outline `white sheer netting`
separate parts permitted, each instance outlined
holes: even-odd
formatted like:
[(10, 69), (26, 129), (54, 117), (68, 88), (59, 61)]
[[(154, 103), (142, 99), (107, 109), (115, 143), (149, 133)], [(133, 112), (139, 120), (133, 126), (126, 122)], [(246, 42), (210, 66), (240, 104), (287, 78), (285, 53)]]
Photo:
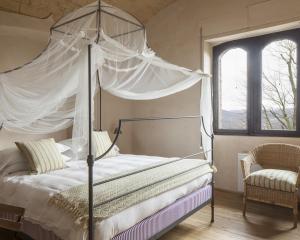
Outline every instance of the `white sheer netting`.
[[(98, 8), (98, 3), (96, 2), (67, 15), (55, 24), (51, 33), (49, 45), (39, 57), (21, 68), (10, 72), (0, 74), (0, 124), (3, 123), (3, 128), (13, 131), (36, 133), (50, 133), (64, 129), (73, 125), (73, 132), (74, 148), (87, 145), (88, 127), (88, 44), (92, 45), (91, 65), (92, 79), (92, 93), (96, 93), (98, 76), (101, 87), (112, 94), (122, 98), (137, 100), (143, 100), (160, 98), (189, 88), (201, 80), (208, 79), (207, 75), (199, 71), (195, 72), (169, 63), (156, 56), (155, 52), (147, 47), (146, 34), (142, 24), (129, 14), (108, 4), (102, 3), (101, 21), (99, 21)], [(210, 96), (210, 92), (206, 94), (202, 91), (201, 114), (205, 116), (206, 129), (211, 132), (211, 108), (207, 106)], [(202, 89), (211, 82), (206, 80), (202, 85)], [(202, 144), (206, 147), (210, 144)]]

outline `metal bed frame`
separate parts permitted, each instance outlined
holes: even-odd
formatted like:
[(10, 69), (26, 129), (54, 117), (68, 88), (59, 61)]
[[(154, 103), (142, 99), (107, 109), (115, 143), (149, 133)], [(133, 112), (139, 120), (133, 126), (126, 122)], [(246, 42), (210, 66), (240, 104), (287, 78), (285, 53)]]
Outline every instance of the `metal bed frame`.
[[(92, 152), (92, 133), (93, 129), (92, 118), (92, 98), (91, 85), (92, 81), (91, 72), (91, 56), (92, 46), (90, 43), (88, 46), (88, 95), (89, 99), (88, 104), (89, 133), (88, 138), (89, 143), (87, 160), (88, 170), (88, 196), (89, 200), (88, 202), (89, 206), (88, 230), (88, 240), (94, 240), (94, 221), (93, 217), (94, 209), (98, 205), (94, 205), (93, 196), (93, 187), (98, 185), (103, 182), (93, 184), (93, 170), (94, 162), (104, 157), (115, 145), (120, 135), (123, 124), (130, 122), (159, 121), (166, 120), (193, 119), (200, 119), (201, 123), (206, 135), (211, 138), (212, 142), (211, 147), (212, 165), (213, 163), (213, 150), (214, 134), (210, 135), (204, 125), (203, 117), (199, 115), (172, 117), (161, 117), (141, 118), (119, 119), (117, 127), (115, 131), (116, 135), (111, 145), (102, 155), (95, 158)], [(83, 15), (57, 25), (52, 26), (50, 30), (50, 37), (53, 30), (65, 34), (69, 34), (56, 29), (70, 23), (76, 21), (92, 14), (97, 13), (97, 37), (96, 42), (100, 42), (101, 16), (102, 13), (108, 14), (121, 20), (123, 20), (140, 28), (110, 37), (116, 38), (124, 35), (133, 33), (141, 30), (145, 31), (145, 26), (136, 23), (102, 9), (101, 0), (98, 0), (98, 5), (97, 10), (92, 11)], [(188, 217), (210, 203), (211, 207), (211, 223), (215, 222), (214, 221), (214, 174), (213, 174), (211, 183), (212, 189), (212, 198), (181, 218), (165, 229), (151, 237), (151, 240), (157, 239)], [(97, 73), (97, 78), (100, 91), (99, 120), (100, 126), (100, 130), (102, 130), (102, 99), (100, 82), (99, 77), (99, 70)], [(51, 41), (50, 39), (48, 43), (42, 52), (37, 56), (31, 62), (38, 58), (48, 47)], [(6, 73), (19, 69), (30, 63), (30, 62), (23, 65), (5, 72)], [(181, 158), (182, 159), (202, 154), (204, 152), (201, 152)], [(126, 176), (125, 175), (113, 178), (113, 180)], [(0, 131), (3, 127), (4, 123), (0, 123)], [(145, 170), (144, 169), (134, 172), (137, 173)]]
[[(156, 168), (156, 166), (142, 169), (137, 171), (110, 179), (106, 181), (102, 181), (95, 183), (93, 181), (93, 167), (94, 161), (100, 160), (102, 158), (113, 148), (117, 141), (119, 137), (121, 132), (121, 128), (123, 123), (133, 122), (156, 121), (170, 120), (189, 119), (200, 119), (200, 115), (195, 115), (193, 116), (165, 117), (138, 118), (119, 119), (117, 127), (115, 133), (116, 135), (111, 145), (103, 154), (99, 156), (94, 158), (92, 154), (92, 150), (93, 149), (89, 148), (89, 154), (87, 160), (89, 171), (89, 180), (88, 184), (89, 194), (89, 213), (88, 232), (89, 240), (94, 240), (94, 235), (93, 228), (94, 230), (93, 214), (93, 209), (98, 207), (101, 205), (94, 205), (93, 200), (93, 187), (97, 186), (108, 181), (112, 181), (118, 179), (134, 174), (149, 170), (150, 169)], [(214, 207), (215, 203), (214, 196), (214, 174), (212, 174), (212, 180), (210, 184), (212, 188), (212, 196), (210, 200), (204, 203), (185, 215), (169, 226), (156, 234), (149, 239), (153, 240), (157, 239), (170, 230), (176, 226), (190, 216), (210, 203), (211, 205), (211, 223), (215, 222), (214, 221)], [(212, 166), (214, 162), (213, 150), (214, 140), (214, 135), (209, 135), (206, 129), (204, 123), (202, 115), (201, 118), (201, 123), (204, 129), (206, 135), (211, 138), (211, 146)], [(192, 157), (198, 155), (205, 153), (203, 151), (183, 157), (179, 158), (178, 161), (184, 159)], [(91, 146), (92, 140), (92, 125), (90, 123), (89, 132), (89, 146)], [(129, 194), (132, 192), (124, 194), (124, 196)], [(91, 117), (91, 113), (89, 111), (89, 116)], [(91, 123), (91, 118), (90, 122)]]

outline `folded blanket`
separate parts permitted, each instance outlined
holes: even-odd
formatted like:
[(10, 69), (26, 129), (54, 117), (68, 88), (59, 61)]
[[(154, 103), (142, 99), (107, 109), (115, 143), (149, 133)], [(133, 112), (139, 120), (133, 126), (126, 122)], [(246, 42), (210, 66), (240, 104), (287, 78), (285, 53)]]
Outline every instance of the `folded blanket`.
[[(94, 192), (94, 218), (96, 222), (105, 219), (134, 205), (151, 198), (178, 187), (214, 171), (207, 161), (192, 159), (176, 159), (163, 163), (152, 165), (144, 169), (140, 169), (124, 173), (118, 175), (119, 179), (115, 179), (117, 176), (111, 176), (100, 181), (98, 185), (93, 188)], [(84, 227), (87, 227), (88, 213), (88, 184), (77, 186), (63, 192), (56, 194), (50, 199), (49, 204), (56, 206), (66, 211), (71, 214), (76, 222)], [(140, 170), (144, 170), (141, 172), (136, 172)]]

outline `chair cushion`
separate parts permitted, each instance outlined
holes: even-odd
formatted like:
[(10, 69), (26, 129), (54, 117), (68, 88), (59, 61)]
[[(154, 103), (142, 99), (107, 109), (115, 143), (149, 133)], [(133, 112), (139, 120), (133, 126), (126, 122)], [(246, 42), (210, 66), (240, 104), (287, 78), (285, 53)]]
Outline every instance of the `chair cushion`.
[(286, 170), (268, 169), (264, 169), (262, 170), (256, 171), (250, 174), (246, 179), (246, 183), (249, 185), (260, 187), (288, 192), (295, 192), (296, 190), (297, 177), (297, 173), (290, 171)]

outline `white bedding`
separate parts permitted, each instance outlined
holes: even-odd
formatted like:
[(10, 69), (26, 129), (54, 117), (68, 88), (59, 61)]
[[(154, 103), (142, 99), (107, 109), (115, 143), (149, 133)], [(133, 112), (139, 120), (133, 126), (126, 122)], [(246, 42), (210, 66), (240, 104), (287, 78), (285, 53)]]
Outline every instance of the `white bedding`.
[[(52, 195), (65, 190), (71, 187), (87, 182), (87, 165), (85, 161), (72, 161), (67, 163), (68, 168), (41, 175), (24, 175), (20, 174), (12, 176), (6, 176), (0, 180), (0, 190), (1, 188), (0, 202), (26, 208), (25, 219), (43, 226), (43, 228), (53, 231), (56, 235), (65, 240), (80, 240), (86, 238), (86, 232), (75, 224), (68, 215), (61, 210), (48, 206), (47, 202)], [(208, 184), (211, 179), (211, 173), (204, 176), (178, 188), (164, 193), (156, 197), (140, 203), (125, 210), (95, 225), (95, 239), (100, 240), (108, 240), (129, 228), (142, 220), (174, 202), (179, 198), (184, 196), (193, 191)], [(94, 179), (96, 180), (111, 175), (161, 161), (166, 160), (165, 158), (149, 156), (133, 155), (127, 155), (121, 154), (117, 156), (105, 159), (96, 162), (94, 168)]]

